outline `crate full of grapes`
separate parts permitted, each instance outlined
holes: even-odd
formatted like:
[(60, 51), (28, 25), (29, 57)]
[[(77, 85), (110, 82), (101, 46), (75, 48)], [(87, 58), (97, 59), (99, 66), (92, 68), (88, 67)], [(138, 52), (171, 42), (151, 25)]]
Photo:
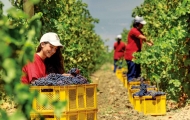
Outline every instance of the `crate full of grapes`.
[[(142, 97), (138, 96), (134, 96), (134, 109), (145, 114), (146, 115), (165, 115), (166, 113), (166, 95), (162, 94), (164, 95), (160, 95), (156, 96), (154, 95), (140, 96)], [(157, 93), (159, 94), (159, 91), (156, 91), (158, 92), (154, 92)]]
[[(129, 101), (130, 101), (132, 105), (134, 105), (133, 96), (133, 94), (140, 91), (141, 87), (140, 85), (133, 85), (135, 86), (131, 86), (131, 89), (130, 87), (128, 95)], [(157, 91), (157, 90), (156, 86), (147, 85), (147, 89), (148, 91), (152, 90)]]
[[(30, 87), (30, 91), (36, 91), (40, 94), (46, 97), (50, 102), (54, 100), (63, 101), (67, 101), (66, 107), (65, 107), (64, 111), (71, 111), (84, 110), (93, 109), (97, 109), (97, 84), (81, 84), (79, 85), (75, 85), (57, 86), (32, 86)], [(37, 98), (33, 100), (33, 104), (32, 105), (34, 110), (38, 112), (54, 112), (54, 109), (52, 105), (49, 105), (51, 104), (45, 106), (40, 104), (40, 103)]]

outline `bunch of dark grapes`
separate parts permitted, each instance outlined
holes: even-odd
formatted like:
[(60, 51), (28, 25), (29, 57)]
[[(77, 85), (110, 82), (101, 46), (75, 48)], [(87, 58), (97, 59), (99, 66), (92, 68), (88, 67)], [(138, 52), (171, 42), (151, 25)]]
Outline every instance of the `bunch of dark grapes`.
[[(131, 89), (138, 89), (142, 88), (138, 85), (135, 85), (131, 86)], [(156, 88), (156, 86), (153, 86), (147, 85), (147, 88)]]
[(79, 74), (74, 78), (76, 78), (80, 80), (80, 84), (84, 84), (89, 83), (87, 79), (86, 78)]
[(153, 91), (148, 91), (147, 94), (148, 96), (152, 96), (153, 99), (155, 99), (157, 95), (158, 96), (165, 95), (165, 92), (157, 91), (155, 91), (151, 90)]
[(80, 70), (77, 68), (71, 68), (71, 69), (68, 73), (74, 76), (75, 78), (79, 73), (80, 75)]
[(86, 78), (79, 74), (81, 72), (78, 69), (74, 68), (72, 68), (69, 73), (73, 76), (65, 76), (61, 74), (50, 73), (50, 74), (45, 77), (40, 78), (36, 80), (31, 83), (32, 86), (59, 86), (70, 85), (85, 84), (89, 84), (88, 80)]
[(152, 96), (152, 97), (154, 100), (156, 96), (166, 95), (165, 94), (165, 92), (157, 91), (152, 91), (154, 90), (148, 91), (147, 90), (148, 85), (147, 85), (143, 83), (141, 83), (140, 86), (140, 91), (133, 94), (133, 98), (135, 96), (141, 96), (139, 97), (144, 96)]

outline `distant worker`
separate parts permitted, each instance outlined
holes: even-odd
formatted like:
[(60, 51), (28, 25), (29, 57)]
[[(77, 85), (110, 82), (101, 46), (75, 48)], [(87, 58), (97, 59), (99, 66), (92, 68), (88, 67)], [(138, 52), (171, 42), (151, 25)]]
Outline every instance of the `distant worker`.
[[(117, 35), (117, 39), (116, 37), (117, 42), (114, 43), (114, 71), (113, 72), (115, 73), (119, 63), (120, 64), (120, 68), (122, 64), (122, 60), (124, 57), (125, 47), (125, 43), (120, 40), (122, 40), (122, 36), (121, 35)], [(120, 63), (117, 62), (120, 61)]]
[(152, 46), (153, 44), (153, 42), (152, 41), (148, 41), (147, 38), (146, 38), (141, 30), (146, 23), (146, 22), (143, 18), (143, 17), (136, 16), (134, 20), (133, 27), (129, 32), (128, 34), (128, 38), (126, 39), (128, 39), (126, 47), (125, 55), (125, 59), (127, 63), (128, 67), (128, 71), (127, 75), (128, 81), (132, 81), (135, 78), (141, 77), (140, 74), (141, 76), (141, 71), (140, 64), (137, 64), (132, 61), (133, 57), (133, 53), (138, 52), (140, 52), (141, 51), (143, 42), (145, 42), (148, 44), (146, 45)]

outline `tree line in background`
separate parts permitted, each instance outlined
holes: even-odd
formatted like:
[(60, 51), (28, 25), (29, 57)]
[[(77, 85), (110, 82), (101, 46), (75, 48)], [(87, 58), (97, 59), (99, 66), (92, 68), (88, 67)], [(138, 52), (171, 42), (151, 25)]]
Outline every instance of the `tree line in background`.
[[(1, 30), (0, 35), (2, 36), (0, 42), (1, 51), (0, 52), (0, 83), (0, 87), (1, 91), (0, 94), (1, 102), (7, 101), (7, 97), (13, 101), (17, 104), (17, 108), (16, 112), (9, 116), (6, 111), (0, 108), (0, 119), (5, 120), (13, 120), (17, 119), (20, 120), (29, 119), (29, 116), (32, 109), (32, 101), (36, 96), (42, 104), (46, 104), (48, 102), (43, 97), (38, 95), (38, 93), (34, 92), (30, 92), (29, 87), (20, 83), (20, 78), (22, 74), (21, 70), (23, 65), (29, 60), (32, 60), (41, 35), (47, 32), (57, 32), (64, 46), (63, 52), (65, 72), (67, 72), (70, 68), (75, 67), (79, 68), (82, 75), (88, 78), (91, 73), (98, 69), (106, 58), (106, 50), (102, 39), (94, 32), (95, 23), (98, 23), (98, 19), (93, 18), (90, 14), (87, 8), (87, 4), (84, 3), (80, 0), (28, 0), (30, 5), (34, 4), (34, 15), (30, 16), (23, 12), (24, 6), (23, 7), (24, 2), (23, 0), (17, 1), (11, 0), (14, 7), (8, 10), (7, 15), (3, 15), (2, 9), (3, 5), (0, 1), (0, 26)], [(53, 101), (53, 105), (55, 106), (55, 112), (59, 115), (65, 104), (65, 102)], [(5, 97), (3, 90), (6, 94)]]

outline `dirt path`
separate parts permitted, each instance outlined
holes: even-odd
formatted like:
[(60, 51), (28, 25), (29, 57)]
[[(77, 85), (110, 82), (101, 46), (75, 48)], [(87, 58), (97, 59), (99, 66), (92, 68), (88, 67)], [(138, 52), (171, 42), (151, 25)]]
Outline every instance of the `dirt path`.
[(104, 64), (101, 69), (94, 73), (91, 77), (93, 81), (93, 82), (98, 83), (98, 120), (190, 120), (190, 106), (173, 111), (175, 110), (173, 110), (169, 112), (164, 116), (145, 116), (141, 113), (136, 112), (133, 108), (131, 104), (128, 99), (127, 94), (127, 89), (123, 87), (122, 83), (117, 79), (115, 74), (112, 71), (110, 66), (112, 65), (110, 64)]

